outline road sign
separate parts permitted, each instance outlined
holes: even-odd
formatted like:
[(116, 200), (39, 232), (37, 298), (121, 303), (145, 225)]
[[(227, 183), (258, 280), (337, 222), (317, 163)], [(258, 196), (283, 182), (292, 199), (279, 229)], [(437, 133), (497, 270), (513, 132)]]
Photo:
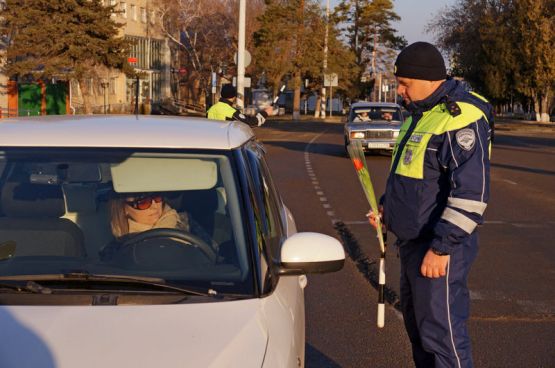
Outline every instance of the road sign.
[[(243, 84), (244, 88), (250, 88), (251, 86), (251, 78), (249, 77), (244, 77), (244, 81)], [(236, 77), (233, 77), (232, 84), (233, 86), (237, 86), (237, 82)]]
[[(249, 66), (251, 62), (252, 58), (250, 53), (246, 50), (245, 51), (245, 55), (244, 66), (245, 68)], [(234, 59), (235, 64), (239, 63), (238, 62), (238, 54), (236, 53), (235, 52)]]
[(327, 87), (333, 87), (338, 86), (338, 76), (336, 73), (333, 73), (329, 74), (324, 74), (324, 86)]
[(127, 59), (128, 63), (137, 63), (138, 59), (135, 57), (128, 57)]

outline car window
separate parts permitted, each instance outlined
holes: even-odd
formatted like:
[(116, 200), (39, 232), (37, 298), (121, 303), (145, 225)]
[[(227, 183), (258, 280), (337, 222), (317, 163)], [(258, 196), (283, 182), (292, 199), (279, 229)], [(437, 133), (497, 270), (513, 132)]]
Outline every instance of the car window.
[(41, 150), (5, 149), (0, 155), (0, 276), (50, 274), (62, 274), (69, 271), (89, 273), (160, 278), (182, 287), (209, 289), (237, 294), (252, 294), (253, 280), (243, 227), (242, 208), (237, 191), (233, 160), (229, 152), (199, 151), (160, 152), (146, 151), (89, 149), (75, 150)]
[(264, 158), (264, 153), (258, 143), (251, 143), (246, 150), (246, 156), (253, 181), (251, 190), (255, 207), (255, 214), (260, 238), (259, 243), (263, 248), (260, 253), (266, 257), (262, 262), (264, 264), (279, 262), (282, 239), (284, 235), (283, 226), (281, 222), (280, 208), (279, 208), (281, 201), (272, 180), (270, 172)]
[(359, 107), (352, 107), (349, 119), (354, 122), (358, 122), (387, 121), (402, 121), (402, 116), (399, 108), (382, 106), (363, 106)]

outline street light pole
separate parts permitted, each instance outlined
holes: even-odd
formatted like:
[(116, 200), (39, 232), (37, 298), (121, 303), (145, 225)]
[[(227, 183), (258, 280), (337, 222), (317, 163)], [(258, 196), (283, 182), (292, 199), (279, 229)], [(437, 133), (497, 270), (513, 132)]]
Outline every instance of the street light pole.
[(107, 108), (106, 93), (106, 89), (108, 86), (108, 82), (104, 79), (102, 79), (100, 83), (102, 88), (103, 88), (104, 100), (104, 114), (107, 114)]
[(138, 115), (139, 113), (139, 86), (140, 84), (139, 79), (139, 75), (136, 76), (135, 95), (135, 107), (134, 111), (135, 115)]
[[(328, 46), (329, 24), (330, 2), (330, 0), (327, 0), (326, 13), (326, 25), (325, 30), (324, 49), (324, 53), (323, 68), (324, 76), (327, 72), (327, 68)], [(325, 120), (326, 114), (326, 89), (323, 84), (321, 92), (321, 118)]]
[(244, 106), (244, 86), (245, 64), (245, 29), (246, 7), (246, 0), (239, 0), (239, 22), (238, 39), (237, 72), (237, 104), (238, 108), (242, 110)]

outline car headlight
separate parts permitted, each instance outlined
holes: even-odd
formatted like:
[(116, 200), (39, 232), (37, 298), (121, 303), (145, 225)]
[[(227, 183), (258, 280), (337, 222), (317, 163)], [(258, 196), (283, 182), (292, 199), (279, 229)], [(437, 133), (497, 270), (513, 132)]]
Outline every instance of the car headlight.
[(394, 131), (393, 133), (393, 137), (396, 138), (399, 136), (399, 131)]
[(360, 139), (365, 138), (365, 133), (363, 132), (351, 132), (350, 136), (351, 138)]

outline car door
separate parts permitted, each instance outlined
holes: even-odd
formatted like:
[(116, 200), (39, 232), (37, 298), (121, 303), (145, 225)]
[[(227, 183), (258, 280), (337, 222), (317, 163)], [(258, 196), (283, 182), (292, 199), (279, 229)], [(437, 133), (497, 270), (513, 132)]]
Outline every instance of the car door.
[(304, 285), (306, 285), (306, 276), (282, 276), (278, 274), (279, 269), (281, 245), (286, 239), (285, 227), (282, 221), (281, 211), (283, 205), (273, 181), (265, 157), (265, 150), (261, 144), (253, 140), (244, 146), (244, 154), (250, 176), (249, 192), (254, 204), (254, 208), (257, 236), (259, 243), (261, 267), (267, 266), (265, 272), (261, 272), (262, 297), (265, 298), (264, 309), (270, 333), (269, 344), (264, 366), (270, 366), (283, 367), (298, 366), (298, 362), (304, 362), (305, 327), (304, 304)]

